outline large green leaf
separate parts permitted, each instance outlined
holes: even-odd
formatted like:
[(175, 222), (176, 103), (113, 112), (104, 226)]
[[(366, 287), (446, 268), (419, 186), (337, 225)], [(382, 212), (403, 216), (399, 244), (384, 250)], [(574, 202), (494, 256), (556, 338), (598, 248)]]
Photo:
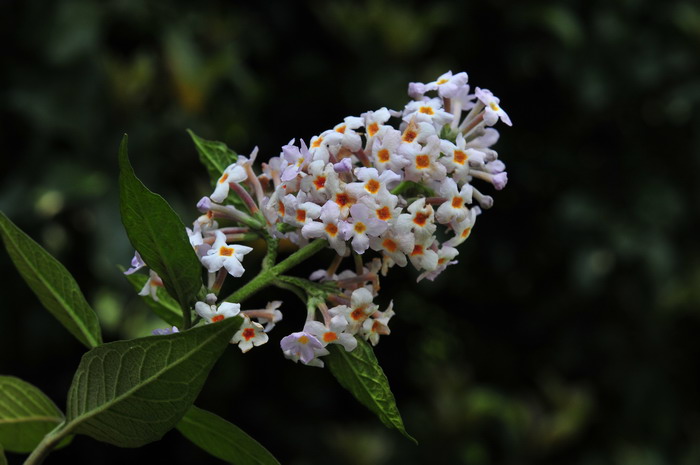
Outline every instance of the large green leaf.
[(227, 147), (225, 143), (217, 141), (212, 141), (204, 139), (198, 136), (192, 131), (188, 129), (187, 131), (194, 143), (201, 162), (207, 169), (213, 186), (215, 186), (218, 180), (221, 176), (226, 168), (237, 160), (237, 154)]
[(239, 316), (217, 323), (166, 336), (154, 336), (105, 344), (88, 352), (84, 355), (76, 372), (68, 395), (66, 432), (89, 435), (98, 440), (124, 447), (138, 447), (161, 438), (164, 434), (176, 425), (189, 408), (201, 389), (210, 370), (225, 348), (242, 321)]
[[(170, 296), (165, 290), (159, 287), (156, 291), (156, 295), (159, 301), (155, 301), (150, 295), (142, 296), (144, 300), (154, 313), (169, 324), (181, 328), (183, 322), (182, 313), (177, 301)], [(135, 290), (140, 291), (149, 279), (149, 277), (143, 274), (133, 273), (135, 274), (125, 275), (127, 279), (133, 286)]]
[(176, 214), (162, 197), (148, 190), (136, 176), (129, 161), (127, 151), (127, 135), (122, 140), (119, 151), (120, 173), (120, 207), (122, 220), (131, 243), (140, 254), (145, 263), (159, 275), (168, 291), (179, 303), (189, 322), (189, 307), (202, 286), (201, 273), (202, 267), (189, 241), (184, 225)]
[(405, 436), (417, 444), (416, 440), (407, 433), (393, 395), (390, 389), (388, 381), (375, 356), (371, 346), (358, 337), (358, 347), (351, 352), (347, 352), (338, 345), (328, 345), (330, 353), (326, 358), (331, 372), (343, 387), (352, 393), (357, 400), (378, 416), (381, 421), (388, 427), (397, 429)]
[(50, 312), (82, 343), (88, 347), (94, 347), (102, 343), (100, 326), (96, 314), (87, 302), (74, 279), (65, 267), (8, 219), (4, 213), (0, 212), (0, 233), (10, 256), (15, 265), (24, 279), (39, 299), (45, 308)]
[(9, 376), (0, 376), (0, 443), (9, 451), (17, 453), (29, 453), (37, 446), (44, 436), (58, 426), (64, 419), (64, 415), (49, 398), (34, 386), (18, 378)]
[(195, 444), (217, 458), (236, 465), (279, 465), (278, 461), (264, 447), (238, 427), (215, 414), (199, 408), (193, 405), (177, 425), (177, 429), (186, 437)]

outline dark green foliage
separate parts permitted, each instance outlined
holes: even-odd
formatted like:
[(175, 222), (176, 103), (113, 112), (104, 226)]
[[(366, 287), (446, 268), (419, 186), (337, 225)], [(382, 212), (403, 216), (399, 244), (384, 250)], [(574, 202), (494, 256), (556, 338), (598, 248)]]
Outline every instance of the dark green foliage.
[(119, 148), (120, 178), (120, 197), (121, 217), (129, 239), (134, 247), (140, 254), (146, 264), (159, 275), (168, 291), (180, 304), (185, 320), (189, 324), (190, 307), (202, 286), (201, 273), (201, 265), (190, 243), (183, 223), (162, 197), (149, 191), (135, 175), (128, 158), (127, 149), (127, 136), (125, 135)]
[(199, 408), (192, 406), (177, 425), (177, 430), (195, 444), (217, 458), (236, 465), (279, 465), (278, 461), (262, 446), (238, 427), (215, 414)]
[(159, 439), (176, 424), (189, 408), (201, 389), (211, 369), (240, 325), (241, 318), (231, 318), (218, 323), (166, 336), (152, 336), (140, 339), (109, 343), (94, 349), (84, 355), (74, 377), (68, 396), (66, 420), (66, 428), (74, 433), (84, 434), (105, 442), (123, 447), (138, 447)]

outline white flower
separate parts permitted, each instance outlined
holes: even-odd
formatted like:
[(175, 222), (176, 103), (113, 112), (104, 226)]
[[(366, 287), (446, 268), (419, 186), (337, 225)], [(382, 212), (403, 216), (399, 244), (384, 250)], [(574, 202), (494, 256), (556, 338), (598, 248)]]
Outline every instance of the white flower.
[(164, 285), (161, 279), (155, 271), (151, 270), (149, 272), (149, 278), (138, 294), (139, 295), (144, 296), (149, 295), (154, 301), (158, 302), (159, 300), (157, 296), (157, 288)]
[(477, 87), (475, 91), (476, 97), (482, 102), (485, 107), (484, 112), (484, 120), (488, 126), (493, 126), (497, 122), (499, 118), (507, 125), (512, 126), (512, 122), (507, 114), (499, 105), (500, 99), (494, 96), (490, 90)]
[(241, 263), (243, 256), (253, 250), (251, 247), (240, 245), (232, 245), (230, 246), (226, 244), (226, 236), (220, 231), (216, 231), (216, 239), (212, 247), (207, 253), (207, 255), (201, 258), (203, 265), (212, 273), (217, 271), (223, 267), (234, 277), (241, 277), (245, 270)]
[(312, 238), (325, 237), (328, 241), (330, 246), (341, 256), (345, 256), (347, 252), (344, 236), (341, 230), (344, 229), (345, 221), (341, 220), (341, 210), (337, 203), (333, 201), (327, 201), (322, 208), (320, 216), (321, 222), (315, 221), (310, 222), (304, 225), (301, 231), (302, 236), (306, 238)]
[(436, 220), (444, 225), (453, 221), (458, 222), (462, 221), (468, 215), (468, 210), (466, 206), (472, 202), (472, 195), (473, 189), (470, 184), (464, 184), (459, 191), (456, 182), (451, 178), (446, 178), (442, 183), (440, 189), (441, 195), (447, 199), (442, 203), (435, 213)]
[(280, 345), (286, 358), (290, 359), (295, 362), (301, 361), (306, 365), (319, 367), (323, 367), (325, 363), (316, 357), (328, 355), (329, 351), (324, 348), (322, 343), (313, 335), (303, 331), (290, 334), (281, 340)]
[(393, 301), (391, 301), (386, 311), (382, 312), (377, 311), (369, 318), (364, 321), (362, 327), (362, 334), (365, 340), (369, 340), (374, 347), (378, 344), (380, 335), (389, 335), (390, 331), (388, 324), (389, 320), (396, 314), (393, 310)]
[(217, 298), (214, 294), (207, 294), (205, 302), (200, 301), (195, 303), (195, 312), (208, 323), (215, 323), (235, 316), (240, 313), (240, 304), (236, 303), (224, 302), (219, 305), (215, 305)]
[(223, 202), (226, 198), (230, 189), (229, 186), (231, 182), (239, 183), (247, 179), (247, 174), (245, 168), (237, 163), (235, 163), (228, 166), (218, 181), (214, 191), (210, 197), (212, 201), (219, 203)]
[(324, 345), (331, 344), (341, 344), (348, 353), (357, 347), (357, 341), (353, 335), (345, 332), (348, 326), (347, 320), (341, 315), (337, 315), (332, 318), (328, 327), (318, 321), (308, 321), (305, 325), (303, 331), (312, 334)]
[(350, 307), (342, 305), (330, 309), (329, 312), (334, 316), (340, 315), (344, 316), (349, 324), (347, 330), (353, 334), (357, 333), (365, 320), (377, 310), (377, 306), (373, 302), (373, 298), (372, 293), (367, 289), (362, 287), (353, 291), (351, 295), (351, 303)]
[(253, 346), (259, 346), (267, 342), (269, 338), (262, 325), (256, 322), (253, 322), (246, 316), (238, 331), (234, 335), (229, 343), (238, 344), (240, 350), (244, 353), (248, 352)]
[(388, 228), (388, 224), (374, 216), (372, 211), (364, 204), (355, 204), (350, 208), (352, 221), (344, 224), (343, 232), (345, 240), (352, 240), (352, 246), (356, 253), (361, 254), (365, 252), (369, 246), (369, 236), (376, 237), (382, 234)]

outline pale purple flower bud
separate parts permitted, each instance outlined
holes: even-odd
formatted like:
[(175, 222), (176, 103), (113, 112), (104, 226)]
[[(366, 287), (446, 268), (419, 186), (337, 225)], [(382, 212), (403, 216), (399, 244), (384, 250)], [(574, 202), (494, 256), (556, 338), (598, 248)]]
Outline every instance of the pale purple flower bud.
[(208, 212), (211, 208), (212, 207), (212, 203), (210, 198), (206, 196), (204, 196), (199, 200), (197, 204), (197, 208), (200, 212), (204, 213)]
[(130, 275), (146, 266), (145, 262), (142, 259), (139, 253), (135, 252), (134, 256), (131, 261), (131, 267), (123, 273), (126, 275)]
[(179, 332), (178, 328), (176, 326), (172, 326), (172, 328), (158, 329), (153, 330), (151, 334), (158, 336), (174, 334)]
[(334, 164), (333, 167), (335, 171), (335, 172), (339, 173), (346, 172), (350, 172), (352, 169), (352, 163), (350, 159), (351, 158), (344, 158), (339, 162)]

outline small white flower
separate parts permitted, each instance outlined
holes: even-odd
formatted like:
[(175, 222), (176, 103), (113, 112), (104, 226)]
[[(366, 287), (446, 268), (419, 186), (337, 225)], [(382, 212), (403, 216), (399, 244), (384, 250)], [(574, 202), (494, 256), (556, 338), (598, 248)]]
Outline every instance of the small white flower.
[(230, 246), (226, 244), (226, 236), (220, 231), (216, 231), (216, 239), (212, 247), (207, 253), (207, 255), (201, 258), (203, 265), (212, 273), (217, 271), (223, 267), (234, 277), (241, 277), (245, 270), (241, 263), (243, 256), (252, 251), (251, 247), (240, 245), (232, 245)]
[(317, 357), (328, 355), (329, 351), (324, 348), (322, 343), (313, 335), (303, 331), (290, 334), (281, 340), (280, 345), (286, 358), (290, 359), (295, 362), (301, 361), (306, 365), (319, 367), (323, 367), (324, 363)]
[(149, 272), (149, 278), (138, 294), (138, 295), (143, 296), (149, 295), (154, 301), (158, 302), (157, 291), (158, 287), (163, 287), (163, 283), (161, 279), (155, 271), (151, 270)]
[(208, 323), (215, 323), (235, 316), (240, 313), (240, 304), (236, 303), (224, 302), (219, 305), (215, 305), (217, 298), (214, 294), (207, 294), (205, 302), (200, 301), (195, 303), (195, 312)]
[(493, 126), (497, 122), (499, 118), (507, 125), (512, 126), (512, 122), (507, 114), (500, 106), (500, 99), (494, 96), (490, 90), (477, 87), (475, 91), (476, 97), (485, 105), (484, 114), (484, 120), (488, 126)]
[(214, 191), (210, 197), (212, 201), (219, 203), (223, 202), (226, 198), (229, 192), (230, 187), (229, 186), (231, 182), (239, 183), (247, 179), (247, 174), (245, 168), (237, 163), (235, 163), (228, 166), (217, 182), (217, 184)]
[(353, 335), (345, 332), (349, 324), (343, 315), (337, 315), (332, 318), (328, 327), (318, 321), (308, 321), (305, 325), (303, 331), (307, 332), (315, 336), (323, 345), (332, 344), (337, 344), (342, 345), (347, 352), (354, 350), (357, 346), (357, 341)]
[(253, 322), (246, 316), (238, 331), (234, 335), (229, 343), (238, 344), (240, 350), (244, 353), (248, 352), (253, 346), (259, 346), (267, 342), (269, 338), (262, 325), (256, 322)]

